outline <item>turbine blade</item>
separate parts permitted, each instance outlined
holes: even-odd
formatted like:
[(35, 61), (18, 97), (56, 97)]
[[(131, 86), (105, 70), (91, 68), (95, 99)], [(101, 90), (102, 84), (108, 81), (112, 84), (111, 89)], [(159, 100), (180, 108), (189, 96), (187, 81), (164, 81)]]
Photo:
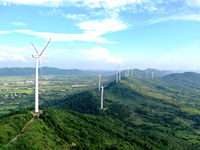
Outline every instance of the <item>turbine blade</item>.
[(50, 39), (43, 50), (40, 54), (39, 56), (41, 56), (47, 47), (51, 40), (51, 37)]
[(41, 61), (41, 57), (39, 57), (39, 62), (41, 75), (42, 77), (42, 66)]
[(32, 41), (31, 43), (35, 50), (38, 55), (38, 52), (36, 48), (33, 44)]

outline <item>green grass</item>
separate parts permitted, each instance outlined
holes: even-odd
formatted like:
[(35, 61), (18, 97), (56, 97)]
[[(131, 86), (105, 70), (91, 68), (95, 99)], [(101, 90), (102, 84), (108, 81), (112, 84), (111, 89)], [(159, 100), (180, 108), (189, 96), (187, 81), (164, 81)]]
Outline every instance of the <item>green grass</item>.
[(7, 114), (13, 111), (13, 110), (17, 110), (18, 106), (14, 105), (3, 105), (1, 106), (0, 104), (0, 116), (6, 114)]
[(3, 105), (1, 106), (0, 104), (0, 111), (4, 110), (15, 109), (19, 106), (7, 105)]
[(19, 90), (21, 89), (17, 90), (12, 90), (4, 91), (2, 92), (1, 90), (0, 94), (12, 94), (16, 93), (20, 94), (24, 93), (25, 94), (34, 94), (34, 90), (32, 89), (29, 90), (28, 88), (27, 90), (23, 89)]
[(23, 81), (28, 80), (34, 80), (34, 76), (0, 76), (0, 80), (3, 80), (11, 82)]
[(0, 116), (3, 115), (10, 113), (12, 111), (6, 111), (8, 110), (4, 111), (0, 111)]

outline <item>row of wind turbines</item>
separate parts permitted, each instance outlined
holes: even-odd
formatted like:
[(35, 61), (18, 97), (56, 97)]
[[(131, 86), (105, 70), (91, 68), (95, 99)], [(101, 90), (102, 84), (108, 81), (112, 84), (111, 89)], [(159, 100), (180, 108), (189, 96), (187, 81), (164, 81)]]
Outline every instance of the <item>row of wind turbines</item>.
[[(104, 92), (104, 88), (108, 86), (108, 85), (105, 86), (101, 85), (101, 75), (99, 75), (99, 91), (101, 91), (101, 107), (99, 108), (103, 109), (103, 104)], [(116, 83), (120, 82), (118, 81), (121, 80), (121, 70), (119, 68), (119, 64), (118, 67), (116, 70)], [(124, 70), (125, 72), (125, 77), (129, 77), (129, 70), (130, 72), (129, 68), (128, 70)], [(148, 70), (146, 70), (146, 78), (148, 78)], [(152, 79), (154, 79), (154, 72), (152, 72), (152, 73), (151, 76), (152, 74)], [(133, 69), (132, 71), (131, 69), (132, 73), (131, 75), (133, 78)]]
[[(39, 83), (38, 78), (39, 80), (38, 69), (38, 62), (40, 66), (41, 76), (42, 74), (42, 70), (41, 57), (44, 52), (49, 44), (51, 40), (51, 37), (48, 42), (44, 48), (43, 49), (41, 53), (39, 53), (37, 49), (33, 43), (31, 41), (31, 44), (35, 50), (36, 51), (36, 55), (32, 55), (33, 58), (35, 58), (35, 67), (36, 71), (34, 72), (36, 72), (35, 79), (35, 113), (38, 113), (39, 111), (39, 93), (38, 95), (39, 87)], [(105, 86), (101, 85), (101, 75), (99, 75), (99, 91), (101, 91), (101, 107), (99, 108), (103, 109), (103, 100), (104, 88), (108, 86), (108, 85)], [(120, 69), (119, 68), (119, 64), (116, 71), (116, 83), (118, 83), (121, 78), (121, 73), (122, 73)], [(125, 72), (125, 77), (129, 77), (129, 68), (128, 70), (124, 70)], [(147, 79), (148, 70), (146, 70), (146, 77)], [(152, 80), (153, 78), (154, 73), (152, 71)], [(133, 71), (132, 69), (132, 75), (131, 75), (133, 78)]]

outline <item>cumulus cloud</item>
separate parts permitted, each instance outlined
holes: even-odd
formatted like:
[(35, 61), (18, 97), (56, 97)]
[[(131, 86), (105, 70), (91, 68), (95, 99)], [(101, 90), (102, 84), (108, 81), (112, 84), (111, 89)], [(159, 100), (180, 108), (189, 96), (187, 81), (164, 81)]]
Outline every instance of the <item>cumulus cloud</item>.
[(0, 31), (0, 34), (8, 34), (12, 32), (9, 31)]
[(85, 30), (85, 33), (94, 33), (98, 35), (100, 35), (104, 34), (108, 32), (115, 32), (117, 31), (126, 29), (129, 26), (125, 23), (123, 23), (123, 21), (115, 19), (116, 18), (107, 18), (109, 19), (105, 19), (101, 21), (97, 20), (93, 20), (85, 22), (83, 22), (77, 25), (82, 29)]
[(109, 63), (120, 64), (122, 63), (122, 60), (118, 58), (117, 58), (109, 53), (109, 52), (106, 48), (102, 48), (102, 47), (97, 46), (91, 49), (83, 50), (84, 49), (79, 50), (80, 53), (86, 55), (90, 57), (87, 59), (94, 60), (96, 61), (97, 60), (105, 61)]
[(0, 60), (1, 62), (6, 61), (15, 61), (28, 62), (21, 54), (11, 54), (1, 51), (0, 54)]

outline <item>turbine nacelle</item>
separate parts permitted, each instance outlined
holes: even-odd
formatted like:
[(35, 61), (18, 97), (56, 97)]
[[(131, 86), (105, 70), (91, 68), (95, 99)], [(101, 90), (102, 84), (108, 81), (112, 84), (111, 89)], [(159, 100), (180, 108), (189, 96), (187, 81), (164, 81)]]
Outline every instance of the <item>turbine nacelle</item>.
[(39, 58), (41, 56), (37, 55), (32, 55), (33, 58)]

